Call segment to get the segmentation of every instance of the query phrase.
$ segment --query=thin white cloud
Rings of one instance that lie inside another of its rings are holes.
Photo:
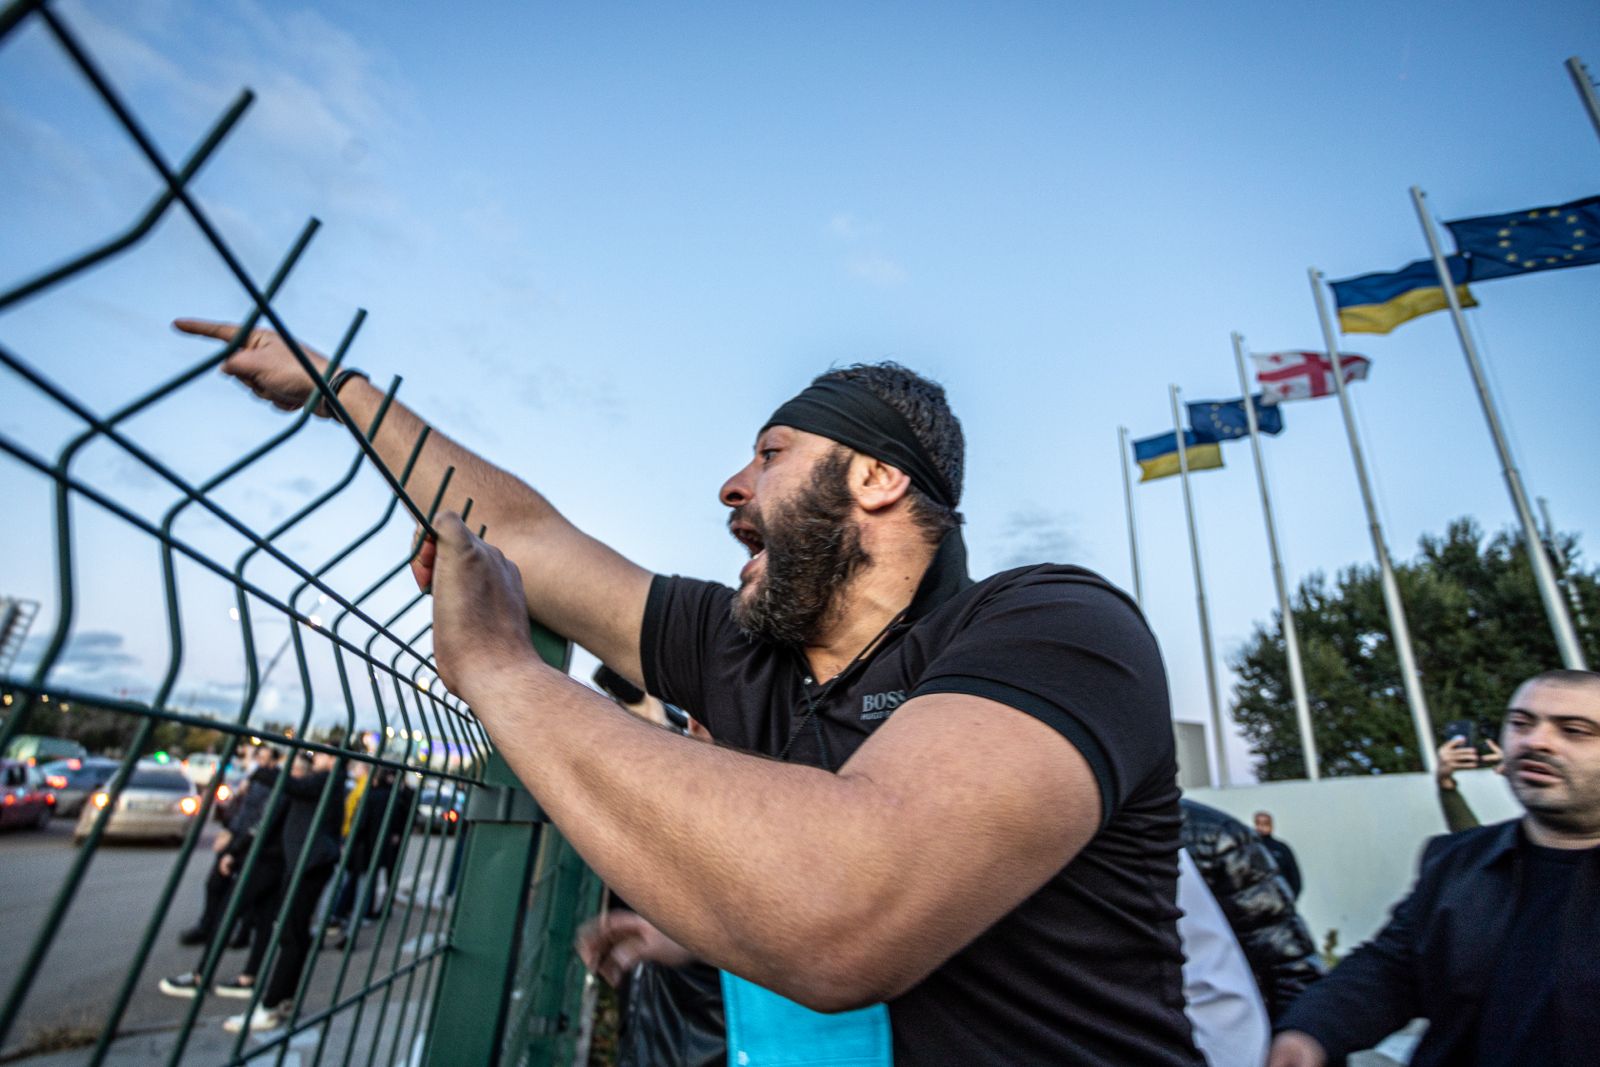
[[[397,63],[310,10],[266,12],[252,0],[234,0],[230,3],[182,5],[191,9],[162,21],[129,19],[113,26],[80,3],[65,4],[62,12],[90,53],[123,91],[154,90],[175,115],[199,127],[210,122],[243,87],[254,89],[256,99],[232,140],[244,139],[272,163],[260,171],[277,189],[295,185],[335,216],[397,234],[408,225],[404,201],[383,178],[382,148],[413,123],[416,109]],[[181,38],[172,27],[187,27]]]
[[[850,213],[837,213],[830,218],[825,227],[825,232],[831,237],[848,242],[853,242],[859,239],[863,233],[861,224]]]
[[[851,258],[846,265],[847,271],[851,276],[874,286],[885,288],[901,285],[907,278],[906,269],[897,261],[887,256],[877,253],[870,253]]]
[[[852,213],[841,211],[832,215],[823,228],[825,236],[849,249],[842,262],[843,269],[852,278],[878,288],[892,288],[907,281],[908,272],[902,263],[879,248],[875,239],[882,229],[878,224],[862,220]]]

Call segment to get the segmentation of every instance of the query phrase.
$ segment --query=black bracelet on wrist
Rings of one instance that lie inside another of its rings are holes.
[[[341,389],[350,379],[355,378],[370,381],[370,376],[364,371],[354,368],[348,368],[338,371],[328,384],[328,393],[337,398]],[[325,398],[319,405],[318,414],[325,416],[331,415]]]

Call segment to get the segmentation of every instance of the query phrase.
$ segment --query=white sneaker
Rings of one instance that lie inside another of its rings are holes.
[[[177,976],[162,978],[158,984],[160,992],[169,996],[192,999],[198,995],[199,989],[199,983],[198,976],[191,971]]]
[[[222,1025],[225,1031],[236,1034],[242,1030],[257,1031],[270,1030],[279,1027],[284,1021],[283,1014],[279,1011],[258,1005],[248,1016],[244,1013],[227,1018]]]
[[[255,994],[254,982],[240,982],[240,975],[228,981],[215,983],[212,991],[220,996],[237,999],[251,999]]]

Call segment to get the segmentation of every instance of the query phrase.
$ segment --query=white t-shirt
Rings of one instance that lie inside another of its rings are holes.
[[[1184,914],[1177,925],[1186,959],[1183,969],[1186,1012],[1193,1025],[1195,1043],[1211,1067],[1260,1067],[1265,1063],[1270,1041],[1270,1021],[1250,966],[1222,911],[1187,850],[1180,850],[1177,901]]]

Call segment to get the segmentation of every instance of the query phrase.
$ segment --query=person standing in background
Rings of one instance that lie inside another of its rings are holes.
[[[1302,876],[1294,853],[1290,846],[1273,835],[1274,827],[1274,819],[1270,812],[1262,810],[1255,813],[1253,819],[1255,830],[1271,853],[1285,879],[1288,883],[1295,899],[1299,900],[1303,887]]]

